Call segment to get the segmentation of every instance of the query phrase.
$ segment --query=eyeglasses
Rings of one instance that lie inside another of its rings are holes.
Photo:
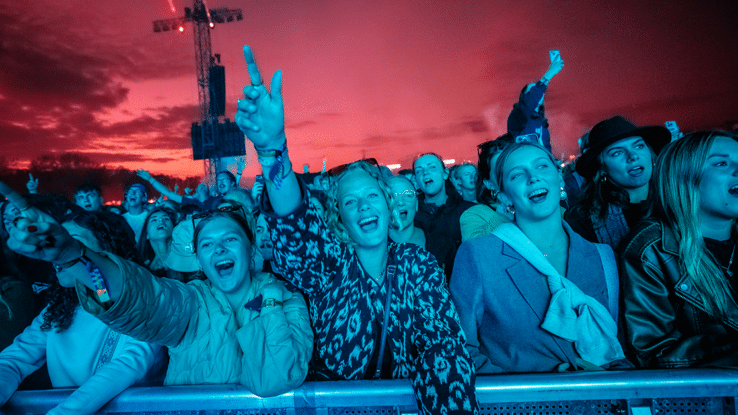
[[[393,192],[393,197],[397,199],[403,198],[408,201],[413,201],[416,199],[417,195],[416,191],[410,190],[409,189],[399,193],[397,192]]]
[[[328,170],[327,173],[329,176],[334,177],[339,175],[347,169],[347,167],[356,162],[351,162],[353,163],[349,163],[337,166]],[[359,160],[357,162],[361,161],[377,167],[379,167],[378,161],[374,158],[365,159]]]

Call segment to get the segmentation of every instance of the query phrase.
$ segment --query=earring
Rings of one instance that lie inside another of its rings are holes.
[[[568,195],[564,188],[560,188],[560,200],[566,200]]]
[[[514,218],[515,214],[515,210],[513,206],[512,205],[509,205],[505,207],[505,212],[510,218]]]

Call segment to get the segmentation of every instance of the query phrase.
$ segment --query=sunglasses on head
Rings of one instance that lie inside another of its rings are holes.
[[[245,217],[245,213],[243,210],[243,206],[239,204],[234,204],[220,207],[212,210],[195,214],[191,217],[193,224],[193,230],[195,229],[198,222],[211,216],[216,213],[221,212],[236,212],[241,211],[241,215]]]
[[[329,176],[334,177],[339,175],[345,171],[347,167],[356,162],[351,162],[353,163],[349,163],[337,166],[328,170],[327,173]],[[364,159],[356,161],[358,162],[364,162],[374,166],[379,167],[378,161],[374,158]]]

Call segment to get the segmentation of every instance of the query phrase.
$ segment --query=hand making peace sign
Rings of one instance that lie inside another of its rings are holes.
[[[269,92],[263,84],[261,76],[250,47],[244,46],[243,51],[252,85],[248,85],[243,88],[244,98],[237,102],[238,111],[235,116],[236,123],[249,140],[253,143],[256,149],[262,150],[279,148],[286,140],[285,135],[284,107],[281,94],[282,72],[277,70],[272,78]]]

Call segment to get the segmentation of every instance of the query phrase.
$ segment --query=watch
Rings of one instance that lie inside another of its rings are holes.
[[[270,308],[283,305],[283,301],[278,301],[273,298],[268,298],[263,300],[262,305],[261,304],[262,309],[266,308]]]

